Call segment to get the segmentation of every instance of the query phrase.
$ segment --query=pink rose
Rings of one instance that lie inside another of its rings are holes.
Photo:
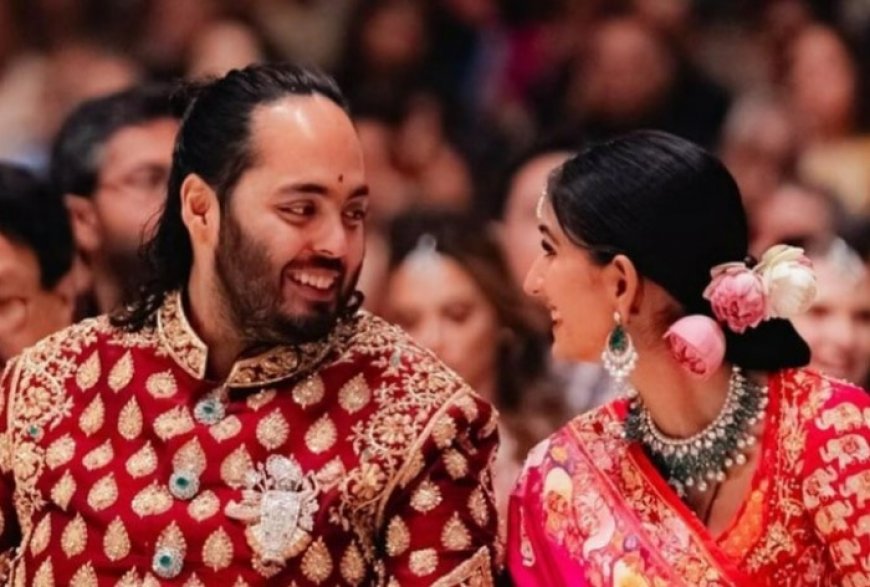
[[[766,302],[764,284],[762,278],[741,263],[729,263],[715,267],[711,273],[713,280],[703,293],[703,297],[711,302],[714,314],[720,321],[725,322],[734,333],[743,333],[748,327],[755,327],[765,318]]]
[[[675,360],[686,370],[691,374],[702,379],[706,379],[720,367],[724,358],[726,343],[724,335],[719,325],[709,317],[702,315],[690,315],[679,320],[670,327],[664,337]]]

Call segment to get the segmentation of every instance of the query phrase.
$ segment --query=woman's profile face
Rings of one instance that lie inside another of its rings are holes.
[[[495,381],[500,326],[495,308],[464,267],[454,259],[432,251],[421,254],[412,254],[401,263],[389,278],[385,303],[387,316],[411,335],[418,343],[434,352],[441,360],[481,393],[487,393],[485,386]]]
[[[526,278],[524,288],[527,293],[540,301],[550,312],[554,340],[553,353],[558,358],[582,361],[598,361],[608,335],[614,326],[613,307],[606,297],[601,268],[593,263],[588,252],[571,242],[559,224],[548,200],[540,207],[539,230],[541,234],[541,250]]]

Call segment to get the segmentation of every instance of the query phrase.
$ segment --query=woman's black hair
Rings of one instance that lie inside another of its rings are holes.
[[[747,220],[737,185],[731,175],[717,158],[691,142],[660,131],[638,131],[586,149],[554,172],[548,187],[548,194],[560,226],[574,243],[590,250],[593,260],[603,265],[619,254],[624,254],[632,261],[640,274],[660,285],[678,301],[684,313],[713,315],[710,303],[701,296],[711,279],[710,270],[720,263],[743,261],[748,255]],[[726,360],[743,368],[770,371],[806,365],[810,358],[810,349],[788,320],[772,319],[739,335],[724,327],[727,343]]]

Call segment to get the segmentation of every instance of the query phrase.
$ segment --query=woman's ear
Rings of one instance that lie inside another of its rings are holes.
[[[612,297],[613,304],[615,309],[626,323],[630,320],[632,315],[636,314],[640,306],[643,293],[642,281],[634,264],[627,256],[620,254],[614,257],[604,272],[605,283],[607,290]]]

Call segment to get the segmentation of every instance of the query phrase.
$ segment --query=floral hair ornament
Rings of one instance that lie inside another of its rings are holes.
[[[711,270],[712,281],[703,292],[703,297],[710,301],[714,316],[734,333],[741,334],[767,320],[776,318],[789,319],[807,310],[817,296],[817,285],[811,262],[801,248],[777,244],[765,253],[758,264],[748,262],[734,262],[718,265]],[[718,369],[725,355],[725,339],[719,323],[704,315],[692,315],[675,322],[664,337],[677,361],[690,373],[701,378],[706,378]]]

